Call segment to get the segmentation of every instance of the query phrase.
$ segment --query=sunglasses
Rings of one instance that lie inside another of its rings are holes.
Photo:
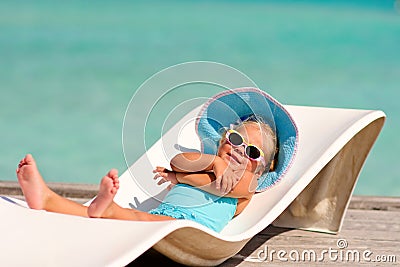
[[[257,161],[261,161],[264,165],[265,167],[265,162],[264,153],[261,149],[254,145],[247,143],[241,135],[237,131],[230,129],[226,132],[226,134],[225,138],[232,146],[237,147],[244,146],[245,150],[245,156],[251,160]]]

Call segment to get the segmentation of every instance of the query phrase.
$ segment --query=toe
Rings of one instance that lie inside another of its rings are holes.
[[[25,158],[25,160],[24,158],[26,164],[35,164],[35,161],[32,155],[31,154],[27,154]]]
[[[111,169],[108,174],[109,177],[114,178],[118,177],[118,170],[114,169]]]

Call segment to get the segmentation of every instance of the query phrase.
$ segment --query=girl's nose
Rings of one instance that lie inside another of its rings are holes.
[[[244,156],[244,151],[245,153],[244,148],[244,146],[237,146],[239,147],[234,147],[234,151],[241,155],[242,156]]]

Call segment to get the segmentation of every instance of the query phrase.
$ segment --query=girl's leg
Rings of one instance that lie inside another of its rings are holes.
[[[45,183],[38,169],[35,161],[32,155],[28,154],[20,162],[16,171],[18,180],[24,195],[27,203],[30,208],[35,209],[67,214],[82,216],[87,216],[87,207],[60,196],[51,190]]]
[[[90,217],[101,218],[117,219],[121,220],[144,221],[153,221],[174,220],[174,218],[167,216],[151,214],[133,209],[127,208],[122,208],[112,201],[119,188],[119,184],[118,177],[117,173],[112,170],[107,176],[104,176],[100,184],[100,189],[96,199],[92,202],[88,208],[88,214]]]
[[[89,207],[85,206],[62,197],[51,190],[45,183],[38,169],[35,161],[29,153],[25,158],[21,160],[16,171],[19,182],[29,208],[86,217],[98,217],[114,219],[141,221],[150,221],[171,220],[175,219],[167,216],[148,214],[148,213],[132,209],[126,209],[119,206],[112,201],[119,187],[118,175],[117,170],[111,170],[102,180],[100,186],[99,194]]]

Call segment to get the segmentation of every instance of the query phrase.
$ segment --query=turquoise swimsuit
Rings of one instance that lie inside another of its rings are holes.
[[[237,204],[238,200],[235,198],[215,196],[200,189],[186,184],[177,184],[169,191],[164,200],[158,207],[148,212],[152,214],[164,215],[179,219],[186,219],[195,221],[216,231],[220,232],[233,217],[236,211]]]

